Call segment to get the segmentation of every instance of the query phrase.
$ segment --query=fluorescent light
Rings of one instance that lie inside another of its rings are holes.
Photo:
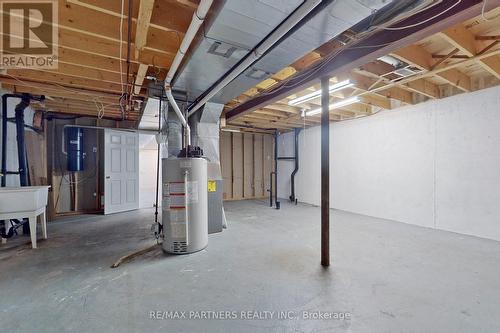
[[[360,100],[358,96],[354,96],[356,97],[349,98],[335,103],[329,105],[329,110],[335,109],[355,103],[359,102]],[[321,113],[322,109],[321,107],[305,112],[306,116],[310,116],[315,115]]]
[[[321,95],[321,89],[316,91],[297,98],[293,99],[288,102],[289,105],[293,106],[309,101],[318,97]],[[332,93],[348,87],[352,87],[354,84],[349,81],[351,80],[346,80],[334,84],[329,86],[329,93]]]

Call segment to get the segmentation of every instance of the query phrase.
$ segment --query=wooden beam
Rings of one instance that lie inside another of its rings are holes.
[[[370,105],[360,103],[350,104],[352,105],[343,106],[341,109],[349,111],[354,113],[357,115],[362,115],[371,114],[372,112],[372,106]]]
[[[92,34],[98,36],[102,36],[119,40],[120,34],[119,28],[121,19],[126,20],[126,12],[122,18],[120,11],[120,7],[117,11],[111,10],[103,11],[98,9],[107,3],[117,1],[100,1],[98,6],[88,7],[84,2],[75,0],[62,0],[57,2],[59,3],[59,26],[65,27],[86,34]],[[181,8],[173,8],[171,4],[159,2],[158,7],[152,15],[150,27],[160,39],[164,36],[174,33],[182,33],[186,31],[191,21],[193,10],[182,10]],[[134,37],[136,33],[136,14],[133,15],[132,34]]]
[[[140,0],[139,13],[138,15],[137,26],[135,41],[135,47],[137,51],[140,51],[146,46],[149,27],[152,14],[154,6],[154,0]]]
[[[434,61],[431,54],[420,45],[414,44],[403,48],[396,51],[391,54],[399,59],[415,66],[423,70],[431,70],[432,64],[433,66]]]
[[[435,75],[445,80],[452,85],[460,89],[465,92],[470,92],[472,86],[471,82],[471,78],[462,72],[456,69],[449,69],[449,70],[438,73]]]
[[[24,79],[20,81],[10,77],[0,75],[0,82],[4,85],[9,85],[15,88],[17,92],[26,92],[38,95],[47,95],[55,97],[61,97],[84,100],[92,100],[92,98],[96,98],[102,101],[115,101],[119,98],[120,94],[114,94],[81,88],[78,89],[70,88],[63,89],[60,85],[56,85],[46,82],[38,82]]]
[[[406,104],[414,104],[414,100],[412,92],[402,89],[398,87],[391,87],[389,88],[381,91],[377,93],[380,94],[388,98],[390,98],[398,100]]]
[[[479,48],[476,41],[474,34],[467,29],[461,24],[444,31],[440,34],[445,40],[459,49],[465,54],[470,57],[473,57],[477,55]],[[494,76],[498,79],[500,79],[500,61],[497,56],[485,59],[478,59],[477,62],[481,67]]]
[[[285,104],[275,103],[265,107],[265,109],[268,109],[281,111],[289,113],[297,114],[301,112],[300,111],[299,108],[287,105]]]
[[[147,65],[141,64],[140,64],[138,69],[134,87],[134,94],[139,95],[141,90],[143,82],[147,73],[148,67]]]
[[[372,105],[378,107],[389,110],[390,108],[391,110],[391,104],[389,99],[375,95],[365,95],[359,98],[361,99],[360,103],[368,105]]]
[[[476,55],[477,51],[476,47],[475,36],[461,24],[459,24],[438,34],[440,36],[455,47],[459,49],[463,53],[470,57]]]
[[[417,80],[406,83],[407,88],[413,91],[434,99],[439,99],[440,97],[440,92],[439,87],[435,84],[427,80],[423,79],[417,79]]]
[[[426,71],[431,71],[438,77],[443,79],[454,86],[464,91],[471,91],[471,79],[467,75],[455,68],[444,70],[445,66],[438,71],[432,69],[434,62],[431,54],[420,45],[412,45],[410,46],[399,50],[393,53],[394,56],[408,63],[416,66]],[[420,77],[417,75],[414,78],[415,80]],[[409,81],[412,81],[411,77]]]
[[[120,84],[99,81],[89,79],[77,78],[58,73],[52,73],[33,70],[13,70],[7,70],[7,73],[19,79],[23,80],[27,79],[36,82],[48,82],[56,84],[63,84],[66,86],[77,88],[86,88],[99,91],[108,92],[121,92],[122,89]]]
[[[79,78],[92,80],[96,80],[102,82],[106,82],[119,84],[121,75],[119,73],[107,71],[91,68],[82,67],[77,65],[64,63],[59,63],[58,68],[53,70],[49,69],[34,69],[37,71],[45,73],[54,74],[61,74],[70,76],[75,78]],[[24,70],[19,70],[21,76]],[[131,73],[129,77],[132,77],[132,73]]]
[[[104,107],[110,109],[110,108],[119,109],[119,103],[117,99],[112,103],[97,103],[97,104],[93,101],[85,101],[77,100],[62,98],[52,98],[54,99],[45,101],[45,105],[49,105],[69,108],[74,107],[79,108],[83,108],[98,109]]]
[[[500,79],[500,58],[497,56],[493,56],[491,57],[482,59],[481,62],[483,68],[498,79]]]
[[[54,108],[48,107],[46,111],[54,112],[64,114],[78,115],[85,116],[94,117],[98,117],[98,112],[96,109],[78,108],[71,108],[71,109],[56,107]],[[104,115],[103,113],[103,118],[120,119],[121,121],[121,113],[119,112],[109,110],[105,110]],[[128,119],[131,120],[137,120],[139,116],[135,113],[132,113]]]
[[[475,36],[475,39],[478,40],[488,41],[489,40],[500,40],[500,35],[486,35],[482,36]]]

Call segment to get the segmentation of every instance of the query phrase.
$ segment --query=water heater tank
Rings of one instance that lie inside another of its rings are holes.
[[[78,127],[65,127],[67,158],[67,171],[81,171],[84,169],[83,158],[83,129]]]
[[[169,253],[180,254],[191,253],[204,249],[208,243],[208,219],[207,196],[207,161],[202,158],[195,158],[191,157],[183,158],[177,158],[166,158],[162,160],[162,194],[163,198],[162,205],[162,220],[164,239],[162,246],[164,251]]]

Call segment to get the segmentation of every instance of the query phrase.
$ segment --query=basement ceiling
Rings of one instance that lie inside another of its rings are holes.
[[[211,86],[218,79],[233,66],[270,33],[296,8],[303,2],[298,0],[259,0],[255,1],[241,0],[227,0],[214,22],[204,33],[204,37],[175,83],[174,88],[189,92],[190,99],[195,99]],[[265,55],[213,97],[210,101],[218,103],[226,103],[248,89],[275,74],[284,67],[309,52],[320,46],[390,2],[386,0],[335,0],[286,39]]]
[[[29,93],[48,96],[46,103],[40,109],[62,113],[117,119],[123,119],[119,102],[120,95],[126,91],[132,96],[127,103],[124,119],[137,120],[142,102],[146,97],[144,76],[149,74],[164,77],[177,51],[185,32],[198,5],[198,1],[188,0],[152,0],[132,1],[131,44],[130,65],[127,64],[128,14],[128,1],[124,1],[123,15],[120,1],[100,0],[58,0],[59,17],[58,70],[44,70],[10,69],[0,75],[0,81],[4,89],[21,93]],[[127,67],[130,74],[127,78]]]
[[[331,104],[356,97],[360,101],[330,110],[330,120],[337,121],[369,116],[383,110],[389,110],[396,107],[414,104],[433,99],[437,99],[494,86],[500,84],[500,8],[496,8],[486,13],[433,35],[416,43],[395,51],[386,57],[381,57],[347,72],[338,73],[331,78],[331,85],[348,79],[353,85],[332,93],[330,97]],[[306,112],[320,108],[320,96],[298,105],[289,105],[291,100],[320,90],[319,84],[315,84],[300,92],[292,94],[281,100],[240,116],[227,119],[227,128],[243,131],[264,130],[271,132],[275,130],[287,131],[297,127],[317,126],[320,122],[320,114],[308,116]],[[281,70],[281,76],[262,81],[226,104],[227,111],[271,89],[319,61],[325,56],[316,50],[304,56],[301,60]],[[330,44],[332,51],[337,47],[330,42],[323,45],[323,49]],[[302,62],[306,62],[307,66],[301,67]]]

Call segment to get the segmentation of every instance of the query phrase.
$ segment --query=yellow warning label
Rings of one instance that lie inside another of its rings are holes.
[[[209,180],[208,183],[208,192],[216,192],[217,188],[216,181],[213,181]]]

